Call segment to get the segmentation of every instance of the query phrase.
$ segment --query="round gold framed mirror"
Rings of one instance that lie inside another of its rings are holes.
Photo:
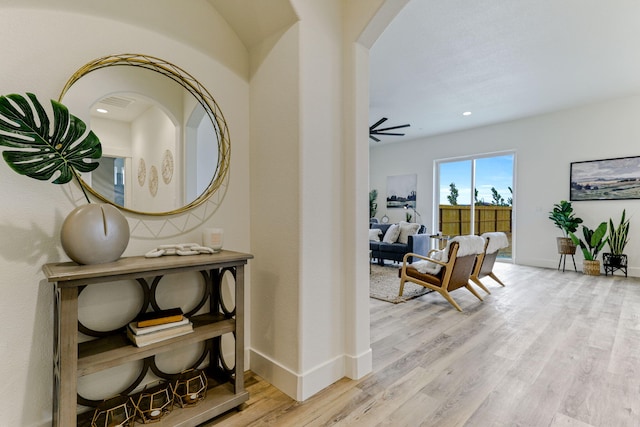
[[[190,74],[178,66],[156,57],[138,54],[122,54],[102,57],[87,63],[73,74],[60,93],[59,101],[67,106],[71,113],[84,120],[100,139],[103,147],[102,165],[90,174],[81,176],[81,185],[100,200],[132,213],[156,216],[178,214],[200,205],[220,189],[227,176],[230,159],[230,144],[228,128],[222,112],[209,92]]]

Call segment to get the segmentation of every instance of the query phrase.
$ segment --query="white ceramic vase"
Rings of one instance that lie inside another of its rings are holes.
[[[119,259],[129,243],[130,232],[127,220],[121,212],[113,206],[108,204],[89,203],[73,210],[63,222],[60,235],[62,246],[66,254],[74,261],[80,264],[95,264],[111,262]]]

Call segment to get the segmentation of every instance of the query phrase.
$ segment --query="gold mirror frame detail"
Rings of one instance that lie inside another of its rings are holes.
[[[228,128],[222,112],[210,93],[190,74],[176,65],[156,57],[139,54],[120,54],[101,57],[86,64],[76,71],[66,83],[59,96],[58,101],[62,103],[63,97],[75,82],[90,72],[112,66],[132,66],[147,69],[161,74],[175,81],[195,97],[198,102],[203,108],[211,121],[218,136],[218,163],[211,182],[205,191],[194,200],[186,205],[174,210],[163,212],[144,212],[131,209],[115,204],[96,191],[81,178],[79,183],[94,196],[103,202],[111,204],[124,211],[139,214],[154,216],[163,216],[183,213],[202,204],[220,188],[227,176],[230,160],[230,142]]]

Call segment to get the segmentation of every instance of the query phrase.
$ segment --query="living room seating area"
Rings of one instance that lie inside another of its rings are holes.
[[[401,263],[406,253],[413,253],[426,256],[430,248],[430,239],[426,232],[426,226],[415,223],[401,222],[393,224],[389,224],[370,222],[369,236],[371,256],[372,259],[376,259],[379,265],[384,264],[384,260],[388,260]],[[412,256],[408,261],[412,263]]]

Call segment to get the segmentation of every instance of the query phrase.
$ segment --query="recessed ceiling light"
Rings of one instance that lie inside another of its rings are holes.
[[[105,114],[108,113],[108,110],[101,108],[97,108],[96,110],[97,112]]]
[[[467,112],[463,112],[462,115],[465,116],[470,116],[472,113],[469,111],[465,111]]]

